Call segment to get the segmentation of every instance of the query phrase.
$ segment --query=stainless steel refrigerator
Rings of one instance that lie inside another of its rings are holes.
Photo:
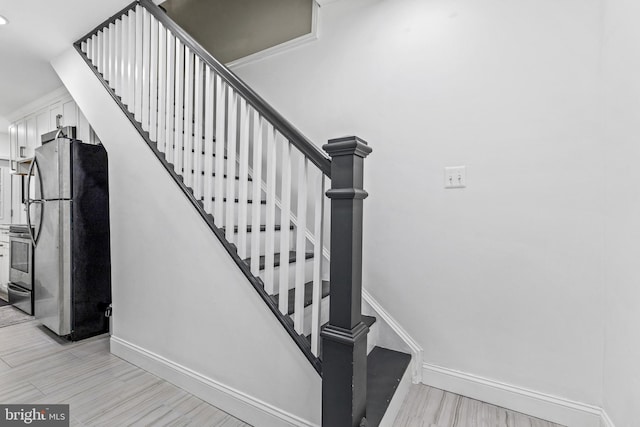
[[[87,144],[75,139],[75,127],[67,127],[42,136],[42,146],[36,149],[31,173],[27,176],[29,181],[35,181],[34,185],[26,185],[31,189],[27,202],[29,225],[33,226],[32,237],[34,248],[34,316],[56,334],[77,340],[107,332],[109,324],[106,313],[111,301],[108,187],[107,154],[103,146]]]

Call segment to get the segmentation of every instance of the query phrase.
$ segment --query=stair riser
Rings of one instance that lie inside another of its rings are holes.
[[[313,280],[313,258],[305,260],[305,264],[304,275],[305,277],[304,282],[306,283]],[[295,288],[296,262],[292,262],[294,263],[289,263],[288,280],[288,289]],[[281,270],[280,266],[274,268],[274,287],[275,293],[279,293],[278,292],[280,281],[280,274]],[[265,271],[261,270],[259,276],[264,282],[265,278]]]
[[[199,182],[200,187],[204,193],[205,185],[206,181],[205,176],[201,175],[199,181],[197,180],[195,175],[191,177],[189,177],[182,173],[183,178],[186,183],[191,183],[190,187],[193,188],[196,182]],[[240,185],[240,180],[234,178],[233,183],[233,190],[234,198],[238,198]],[[248,187],[247,199],[253,199],[253,181],[247,181]],[[212,187],[212,192],[215,196],[216,186],[219,179],[217,175],[210,178]],[[227,193],[229,182],[229,178],[222,178],[223,194]],[[265,201],[265,193],[261,188],[260,195],[261,193],[260,199]],[[194,182],[189,181],[194,179]]]
[[[240,257],[244,259],[252,256],[252,239],[253,233],[247,232],[247,237],[246,246],[247,244],[246,255],[240,252],[239,238],[239,234],[235,234],[233,239],[233,243],[238,247]],[[259,232],[259,255],[261,256],[265,255],[266,241],[266,232]],[[274,243],[273,247],[275,252],[279,252],[280,248],[282,232],[280,231],[274,231]],[[293,243],[295,242],[295,237],[294,230],[289,230],[289,243],[288,247],[293,247]]]
[[[321,300],[320,319],[320,325],[324,324],[329,321],[330,296],[327,296]],[[310,305],[304,308],[304,314],[303,327],[304,331],[303,333],[306,337],[311,334],[311,326],[312,306]],[[292,318],[296,315],[292,314],[291,316]]]
[[[239,225],[239,203],[234,202],[233,219],[233,225]],[[253,204],[247,204],[247,225],[253,225]],[[259,222],[261,225],[266,224],[266,205],[260,204],[260,211]],[[223,219],[221,220],[215,218],[215,222],[218,227],[226,226],[226,221],[223,220],[226,216],[227,203],[223,203]],[[280,218],[279,211],[276,207],[275,221],[274,224],[276,225],[280,225]],[[212,202],[212,212],[206,211],[215,217],[215,202]],[[205,203],[205,210],[207,206]]]
[[[377,346],[378,340],[378,336],[380,329],[379,321],[381,319],[378,319],[378,321],[371,326],[368,334],[367,335],[367,354],[368,354]]]

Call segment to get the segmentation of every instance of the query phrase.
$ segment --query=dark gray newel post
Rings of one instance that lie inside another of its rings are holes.
[[[361,315],[362,289],[362,255],[363,201],[368,195],[363,188],[363,172],[364,158],[372,151],[365,141],[353,136],[331,140],[323,148],[332,159],[331,174],[331,188],[326,194],[331,200],[331,225],[330,318],[328,324],[321,333],[322,339],[323,378],[322,385],[322,426],[327,427],[359,427],[366,411],[367,341],[368,328],[362,321]]]

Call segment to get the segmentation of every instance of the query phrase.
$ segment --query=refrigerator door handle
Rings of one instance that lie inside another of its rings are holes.
[[[45,202],[42,200],[35,200],[31,199],[28,193],[26,199],[27,223],[29,236],[31,240],[34,247],[36,246],[36,236],[34,235],[34,231],[32,231],[30,208],[31,204],[41,204]],[[27,177],[27,191],[31,190],[30,189],[30,183],[33,172],[37,162],[34,156],[34,158],[30,165]],[[42,214],[42,209],[41,210],[41,216]]]

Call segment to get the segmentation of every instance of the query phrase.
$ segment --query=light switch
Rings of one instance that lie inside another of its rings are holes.
[[[445,167],[444,180],[444,187],[448,189],[461,188],[466,188],[466,166],[456,166],[454,167]]]

